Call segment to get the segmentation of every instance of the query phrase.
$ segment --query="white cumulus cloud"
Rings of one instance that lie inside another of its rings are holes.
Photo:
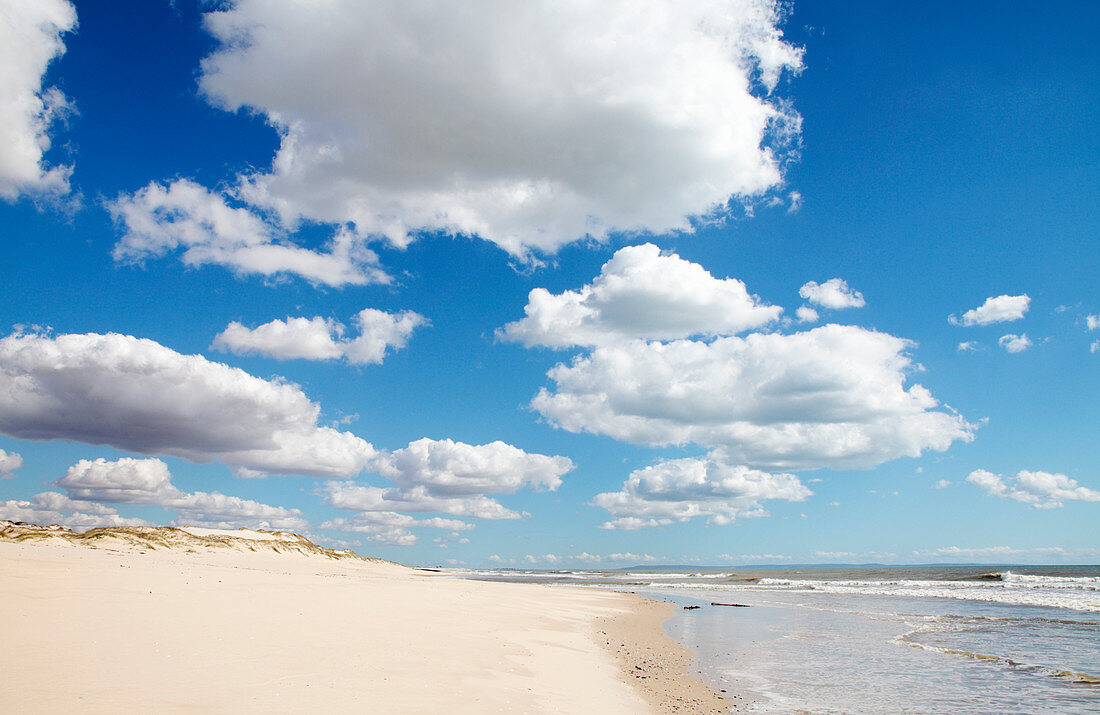
[[[1086,321],[1086,326],[1088,330],[1095,330],[1100,329],[1100,315],[1087,315],[1085,319]]]
[[[335,481],[326,483],[323,493],[328,503],[337,508],[362,512],[428,512],[487,519],[517,519],[522,515],[503,506],[488,494],[512,494],[523,488],[554,490],[561,484],[561,476],[574,468],[569,458],[529,453],[499,441],[484,445],[472,445],[447,439],[438,441],[424,438],[394,452],[381,452],[368,466],[397,486],[382,487]]]
[[[805,323],[816,322],[819,318],[819,312],[808,306],[804,305],[797,308],[796,313],[799,322]]]
[[[841,309],[857,307],[863,307],[865,303],[864,297],[860,292],[852,290],[848,285],[846,281],[839,278],[832,278],[821,284],[813,281],[808,282],[800,288],[799,295],[810,302],[828,309]]]
[[[23,462],[22,456],[17,453],[11,452],[10,453],[0,448],[0,478],[8,478],[12,477],[14,472],[22,466]]]
[[[65,490],[72,505],[84,505],[84,511],[91,511],[88,506],[100,506],[104,503],[157,505],[172,509],[178,514],[173,524],[221,528],[258,528],[304,530],[309,527],[300,510],[275,506],[214,492],[184,492],[173,486],[168,466],[159,459],[122,458],[113,462],[100,458],[95,460],[81,459],[69,469],[56,485]]]
[[[343,358],[352,364],[381,364],[388,349],[404,348],[413,330],[429,322],[422,316],[410,310],[395,314],[368,308],[359,312],[354,319],[360,333],[355,338],[343,338],[346,327],[339,322],[318,316],[311,319],[288,317],[285,321],[277,319],[251,329],[235,321],[230,323],[224,331],[215,337],[211,347],[239,354],[258,354],[282,360],[295,359],[325,360]]]
[[[459,520],[435,517],[426,519],[417,519],[409,515],[383,511],[381,512],[363,512],[349,519],[337,518],[324,522],[320,528],[329,529],[365,535],[366,539],[392,545],[406,546],[415,544],[419,538],[409,529],[414,528],[430,528],[447,530],[453,532],[466,531],[474,528],[473,524]]]
[[[35,495],[29,500],[16,500],[0,501],[0,520],[18,521],[42,525],[57,524],[76,531],[83,531],[94,528],[118,526],[147,526],[149,522],[136,518],[121,517],[115,509],[98,504],[71,499],[57,492],[44,492]]]
[[[1063,474],[1040,471],[1020,470],[1014,478],[1006,478],[982,469],[971,472],[965,479],[993,496],[1015,500],[1041,509],[1062,507],[1064,501],[1071,500],[1093,502],[1100,501],[1100,492],[1079,485],[1077,481]]]
[[[157,258],[178,251],[184,264],[195,267],[211,264],[225,266],[240,275],[257,275],[274,278],[285,275],[296,275],[313,283],[334,286],[388,283],[391,279],[377,264],[377,255],[347,231],[338,228],[322,251],[290,243],[286,231],[248,208],[229,206],[227,197],[213,193],[192,181],[181,179],[164,186],[155,182],[132,194],[121,196],[107,206],[124,233],[113,250],[114,259],[123,262],[138,262],[147,258]]]
[[[620,491],[597,494],[591,503],[608,511],[615,519],[604,524],[602,528],[634,529],[646,526],[658,526],[671,520],[684,521],[697,517],[707,517],[711,523],[726,524],[741,518],[766,515],[761,501],[777,499],[800,502],[812,494],[795,475],[787,474],[774,474],[726,463],[720,451],[703,458],[686,458],[664,461],[632,472]]]
[[[710,343],[682,340],[665,344],[637,342],[599,348],[547,372],[557,389],[541,389],[531,405],[554,424],[569,431],[608,435],[620,441],[657,446],[692,443],[726,450],[727,461],[764,469],[785,469],[870,467],[901,456],[917,456],[926,450],[946,450],[954,440],[971,441],[975,427],[960,416],[938,409],[938,401],[921,384],[905,385],[913,364],[905,351],[911,346],[907,340],[854,326],[826,325],[806,332],[761,334],[716,339]]]
[[[1008,353],[1016,353],[1023,352],[1031,346],[1032,342],[1026,334],[1014,335],[1016,334],[1007,334],[999,338],[998,342]]]
[[[965,312],[960,319],[953,315],[948,318],[952,324],[965,326],[986,325],[995,323],[1016,321],[1023,318],[1030,306],[1030,297],[1024,293],[1017,296],[1003,295],[995,297],[989,297],[981,306]]]
[[[603,266],[593,282],[576,291],[566,291],[557,296],[539,287],[530,292],[524,318],[498,329],[498,337],[526,344],[559,347],[601,345],[635,338],[665,340],[700,335],[727,335],[762,326],[777,319],[783,309],[767,305],[749,293],[742,282],[733,278],[717,279],[701,266],[673,254],[663,255],[657,246],[645,244],[621,249]]]
[[[59,194],[68,192],[72,166],[48,167],[42,158],[51,145],[49,131],[52,124],[69,110],[69,102],[57,88],[43,88],[42,81],[48,65],[65,51],[62,35],[76,27],[77,19],[75,8],[63,0],[14,1],[4,3],[0,11],[0,109],[0,197],[11,201],[25,194]]]
[[[116,334],[61,335],[56,337],[17,333],[0,340],[0,432],[19,438],[37,440],[61,439],[108,445],[138,453],[176,456],[199,462],[220,461],[232,466],[267,472],[343,478],[355,474],[376,454],[371,445],[353,434],[318,425],[320,409],[294,384],[261,379],[198,355],[182,355],[151,340]]]
[[[425,7],[386,0],[332,0],[322,5],[262,0],[239,0],[205,16],[205,26],[220,45],[202,64],[200,87],[211,102],[232,112],[244,108],[264,116],[280,132],[281,144],[270,170],[241,177],[235,194],[258,208],[274,210],[284,226],[303,219],[351,225],[360,236],[382,236],[401,246],[422,230],[481,236],[520,256],[534,250],[550,252],[568,241],[620,231],[690,230],[689,217],[720,210],[730,198],[752,197],[780,184],[785,144],[799,132],[799,116],[771,93],[784,70],[800,71],[802,51],[783,41],[778,4],[773,0],[702,1],[652,0],[641,7],[626,0],[591,3],[478,1]]]

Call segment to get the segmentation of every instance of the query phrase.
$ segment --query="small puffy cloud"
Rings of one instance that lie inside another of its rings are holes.
[[[977,352],[980,348],[980,343],[972,341],[968,341],[964,342],[960,342],[957,347],[957,352]]]
[[[42,81],[48,65],[65,51],[62,35],[77,26],[76,8],[64,0],[35,0],[31,2],[7,2],[0,13],[0,67],[4,68],[0,82],[0,198],[14,200],[22,195],[61,194],[68,192],[72,167],[47,167],[42,157],[52,144],[49,131],[52,124],[70,110],[69,102],[57,88],[42,88]]]
[[[342,478],[358,473],[375,452],[370,444],[352,434],[317,425],[320,409],[296,385],[261,379],[198,355],[182,355],[151,340],[116,334],[61,335],[56,337],[16,334],[0,339],[0,432],[22,439],[43,440],[63,439],[111,446],[138,453],[176,456],[198,462],[216,461],[256,471]]]
[[[792,191],[789,195],[789,206],[786,213],[792,214],[797,213],[801,208],[803,201],[803,197],[801,193],[797,191]]]
[[[940,479],[932,485],[932,488],[937,489],[943,489],[948,487],[952,485],[952,482],[945,479]]]
[[[1097,340],[1090,344],[1090,352],[1096,354],[1094,353],[1100,352],[1100,340]]]
[[[1087,330],[1095,330],[1100,329],[1100,315],[1087,315],[1085,319],[1086,323]]]
[[[320,251],[290,243],[285,232],[248,208],[230,206],[225,196],[216,194],[189,180],[176,180],[166,187],[154,182],[132,194],[121,196],[107,206],[124,233],[112,252],[119,262],[136,262],[181,251],[180,258],[185,265],[196,267],[210,264],[228,267],[239,275],[258,275],[266,277],[297,275],[313,283],[334,286],[388,283],[390,278],[377,264],[377,256],[352,235],[339,229],[324,250]]]
[[[1016,334],[1006,334],[997,341],[1008,353],[1017,353],[1022,352],[1030,347],[1033,344],[1026,334],[1014,335]]]
[[[1025,294],[1016,296],[1004,295],[989,298],[979,307],[965,312],[960,319],[953,315],[949,317],[949,322],[956,325],[966,326],[985,325],[1022,319],[1028,310],[1030,303],[1030,297]]]
[[[206,15],[204,24],[219,46],[201,65],[200,89],[212,103],[230,111],[246,109],[262,116],[279,131],[281,143],[270,170],[240,177],[239,195],[257,207],[273,210],[285,225],[303,219],[350,225],[361,235],[384,236],[395,245],[406,245],[417,231],[432,231],[481,236],[520,256],[532,250],[551,252],[569,241],[621,231],[690,231],[689,217],[721,210],[731,197],[752,197],[779,185],[786,147],[797,137],[800,121],[787,103],[771,94],[784,70],[800,71],[802,51],[782,40],[780,5],[773,0],[704,1],[654,0],[642,12],[629,0],[574,4],[553,2],[442,4],[427,12],[416,4],[333,0],[322,6],[267,0],[240,0]]]
[[[14,472],[22,466],[23,460],[20,454],[14,452],[10,453],[0,449],[0,478],[11,478]]]
[[[361,512],[394,512],[437,513],[486,519],[517,519],[523,516],[505,507],[488,494],[512,494],[523,488],[554,490],[561,484],[561,476],[574,468],[569,458],[529,453],[499,441],[484,445],[472,445],[447,439],[435,440],[424,438],[398,450],[378,454],[368,467],[397,486],[381,487],[333,481],[325,484],[321,492],[329,504],[337,508]]]
[[[357,337],[344,340],[345,325],[316,315],[313,319],[288,317],[285,321],[276,319],[252,329],[234,321],[214,339],[211,347],[239,354],[259,354],[281,360],[296,359],[322,360],[343,358],[352,364],[381,364],[388,349],[404,348],[414,328],[428,323],[424,317],[410,310],[395,314],[369,308],[359,311],[355,319],[359,332]]]
[[[705,458],[687,458],[664,461],[632,472],[620,491],[596,495],[591,504],[609,511],[615,519],[604,524],[603,528],[635,529],[640,527],[661,525],[662,520],[686,521],[696,517],[705,517],[713,523],[728,524],[739,518],[765,515],[761,501],[777,499],[800,502],[812,494],[794,475],[769,473],[723,462],[722,453],[713,453]]]
[[[819,318],[819,313],[814,309],[808,306],[802,305],[796,311],[796,315],[799,321],[800,322],[805,323],[816,322]]]
[[[1042,509],[1063,507],[1063,501],[1072,500],[1094,502],[1100,501],[1100,492],[1079,485],[1077,481],[1063,474],[1022,470],[1013,478],[1007,479],[986,470],[979,469],[970,473],[966,479],[991,495],[1030,504],[1034,507]]]
[[[919,456],[924,450],[946,450],[954,440],[971,441],[975,427],[960,416],[941,410],[930,392],[918,383],[906,388],[907,375],[912,369],[907,340],[853,326],[828,325],[789,335],[770,333],[717,339],[709,343],[682,340],[665,344],[636,342],[599,348],[547,372],[557,389],[541,389],[531,405],[554,424],[569,431],[607,435],[621,441],[656,446],[692,443],[726,450],[728,461],[761,469],[866,468],[902,456]]]
[[[424,438],[411,443],[405,448],[379,455],[372,463],[372,469],[404,489],[423,486],[440,495],[464,495],[494,493],[514,493],[524,487],[554,490],[561,484],[561,476],[574,468],[572,461],[565,457],[529,453],[500,441],[484,445],[472,445],[447,439],[437,440]]]
[[[534,346],[564,347],[601,345],[632,339],[666,340],[700,335],[709,336],[734,334],[772,322],[780,316],[782,308],[765,304],[747,291],[745,284],[733,278],[717,279],[698,264],[682,259],[677,254],[662,254],[657,245],[646,244],[620,249],[602,268],[594,281],[578,290],[555,295],[540,287],[530,292],[524,318],[505,326],[497,332],[499,338]]]
[[[859,292],[852,290],[845,281],[839,278],[833,278],[821,284],[810,280],[799,289],[799,296],[810,302],[828,309],[841,309],[857,307],[862,307],[866,304],[863,295]]]
[[[623,561],[635,563],[649,562],[653,562],[657,560],[656,557],[649,554],[637,554],[629,552],[622,553],[614,553],[608,554],[607,559],[611,561]]]

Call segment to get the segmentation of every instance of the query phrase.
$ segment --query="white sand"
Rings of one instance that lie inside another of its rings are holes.
[[[257,542],[243,549],[201,546],[202,539],[171,530],[173,539],[193,540],[154,550],[109,538],[74,548],[54,537],[37,543],[0,541],[0,651],[5,654],[0,690],[0,709],[10,712],[106,711],[341,711],[403,713],[567,712],[612,714],[671,710],[707,691],[683,673],[683,653],[654,627],[661,616],[654,612],[639,628],[645,645],[632,645],[638,652],[665,649],[682,660],[670,664],[661,693],[643,691],[628,680],[630,626],[614,616],[639,616],[638,599],[610,592],[528,585],[464,581],[388,564],[276,550],[282,544]],[[619,625],[613,650],[606,632],[608,618]]]

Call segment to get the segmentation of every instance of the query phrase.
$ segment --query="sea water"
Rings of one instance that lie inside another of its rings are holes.
[[[1100,566],[1038,567],[1016,566],[934,566],[926,567],[842,567],[830,568],[589,571],[532,571],[510,570],[466,572],[468,578],[562,582],[631,591],[687,607],[665,624],[667,633],[697,655],[694,665],[697,675],[713,688],[742,696],[734,701],[739,712],[935,712],[968,713],[1027,712],[1073,713],[1100,712]]]

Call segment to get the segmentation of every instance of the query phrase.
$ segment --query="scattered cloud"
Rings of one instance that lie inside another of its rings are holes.
[[[1087,315],[1085,319],[1087,329],[1091,331],[1091,330],[1095,330],[1100,329],[1100,315]]]
[[[932,488],[937,489],[943,489],[948,487],[952,485],[951,481],[944,479],[940,479],[932,485]]]
[[[182,355],[151,340],[116,334],[71,334],[54,337],[16,333],[0,340],[0,432],[26,440],[67,440],[106,445],[141,454],[177,456],[197,462],[215,461],[262,472],[343,478],[357,473],[376,452],[370,444],[348,432],[317,426],[320,409],[295,385],[275,380],[264,380],[198,355]]]
[[[771,93],[784,70],[799,72],[802,51],[783,41],[778,4],[770,0],[692,3],[657,0],[640,13],[634,3],[619,0],[592,6],[533,1],[502,10],[497,4],[445,5],[428,12],[407,3],[330,2],[322,8],[268,0],[242,0],[205,16],[205,27],[220,45],[201,65],[200,88],[211,103],[233,112],[244,108],[265,117],[279,132],[281,145],[270,170],[241,177],[235,195],[263,210],[273,210],[288,227],[303,219],[350,226],[361,236],[383,236],[400,247],[422,230],[479,236],[521,256],[532,250],[551,252],[566,242],[616,231],[690,231],[689,217],[720,210],[731,197],[752,197],[780,184],[786,145],[799,135],[799,116]]]
[[[968,326],[985,325],[1022,319],[1028,310],[1030,303],[1030,297],[1025,294],[1015,296],[1005,295],[990,297],[979,307],[965,312],[960,319],[953,315],[949,317],[949,322],[955,325]]]
[[[1036,560],[1041,559],[1059,558],[1100,555],[1100,549],[1066,549],[1062,547],[1026,547],[1022,548],[1006,546],[978,547],[969,547],[947,546],[928,550],[913,550],[912,555],[920,559],[939,558],[974,560],[982,560],[994,558],[1007,558],[1018,559],[1025,556]]]
[[[994,496],[1010,499],[1031,505],[1038,509],[1061,508],[1064,501],[1070,500],[1094,502],[1100,501],[1100,492],[1079,485],[1077,481],[1063,474],[1022,470],[1013,478],[1004,479],[1002,476],[980,469],[970,473],[966,480]]]
[[[565,457],[529,453],[500,441],[484,445],[472,445],[447,439],[437,440],[424,438],[411,443],[405,448],[381,454],[372,461],[372,469],[403,488],[426,487],[436,494],[449,496],[494,493],[514,493],[524,487],[554,491],[561,485],[561,476],[574,468],[572,461]]]
[[[561,484],[561,476],[574,468],[569,458],[529,453],[499,441],[484,445],[472,445],[447,439],[438,441],[424,438],[396,451],[379,453],[367,467],[394,483],[394,487],[382,487],[334,481],[325,484],[321,492],[328,503],[337,508],[362,512],[428,512],[487,519],[519,519],[523,515],[507,508],[487,495],[515,493],[522,488],[554,490]]]
[[[14,476],[14,472],[22,466],[23,460],[20,454],[12,452],[10,453],[0,448],[0,479],[6,479]]]
[[[924,450],[946,450],[954,440],[971,441],[976,427],[958,415],[941,410],[929,391],[920,385],[904,386],[913,364],[905,352],[912,345],[904,339],[854,326],[828,325],[789,335],[774,333],[722,338],[709,343],[682,340],[665,344],[636,342],[599,348],[547,372],[557,389],[541,389],[531,406],[554,424],[569,431],[607,435],[621,441],[656,446],[692,443],[726,450],[726,461],[762,469],[865,468],[902,456],[919,456]]]
[[[12,201],[23,195],[58,195],[68,193],[72,166],[48,167],[43,155],[51,147],[50,127],[72,109],[69,102],[57,88],[42,88],[43,77],[50,63],[66,51],[62,36],[75,28],[77,21],[76,9],[66,0],[36,0],[32,2],[7,3],[0,15],[0,67],[4,68],[3,79],[0,83],[0,198]]]
[[[851,289],[845,281],[839,278],[833,278],[821,284],[811,281],[803,285],[799,291],[800,297],[828,309],[840,309],[862,307],[866,304],[862,294]]]
[[[1097,340],[1090,344],[1090,352],[1096,354],[1094,353],[1100,352],[1100,340]]]
[[[789,206],[787,212],[789,214],[797,213],[801,209],[803,202],[803,197],[801,193],[797,191],[792,191],[789,195]]]
[[[78,531],[82,531],[94,528],[117,526],[148,526],[148,522],[141,519],[121,517],[115,509],[92,503],[75,501],[57,492],[45,492],[34,495],[30,500],[10,500],[0,502],[0,520],[17,521],[45,525],[56,524]]]
[[[390,282],[390,278],[378,265],[377,255],[346,230],[338,229],[324,250],[316,250],[290,243],[285,231],[248,208],[230,206],[226,196],[216,194],[189,180],[182,179],[165,186],[153,182],[135,193],[121,195],[107,206],[123,233],[113,250],[114,259],[121,262],[139,262],[147,258],[158,258],[180,250],[180,260],[187,266],[222,265],[241,275],[258,275],[270,278],[294,274],[312,283],[338,287]]]
[[[409,529],[414,528],[428,528],[448,530],[453,532],[473,529],[474,525],[460,520],[440,518],[417,519],[409,515],[383,511],[360,513],[349,519],[337,518],[324,522],[319,528],[361,534],[371,541],[400,546],[411,546],[418,542],[418,537]]]
[[[958,344],[957,350],[960,352],[974,352],[978,351],[981,347],[980,343],[972,341],[966,341]]]
[[[769,473],[723,462],[721,453],[713,453],[705,458],[687,458],[664,461],[632,472],[620,492],[597,494],[591,504],[609,511],[615,519],[604,524],[602,528],[636,529],[645,526],[657,526],[670,520],[685,521],[697,517],[706,517],[712,523],[727,524],[741,518],[766,515],[761,502],[772,499],[802,501],[813,493],[793,475]]]
[[[796,315],[799,321],[800,322],[805,323],[816,322],[819,318],[819,312],[809,306],[803,305],[796,310]]]
[[[765,325],[779,318],[783,308],[765,304],[757,297],[749,294],[744,283],[733,278],[717,279],[698,264],[682,259],[677,254],[662,254],[657,245],[645,244],[620,249],[602,268],[595,280],[578,290],[554,295],[542,288],[531,290],[523,319],[510,323],[497,331],[498,338],[535,346],[563,347],[604,345],[634,339],[668,340],[696,335],[709,336],[734,334]]]
[[[400,349],[406,346],[409,337],[414,329],[429,322],[422,316],[410,310],[395,314],[368,308],[356,314],[355,321],[360,334],[352,339],[344,339],[345,325],[316,315],[313,319],[288,317],[285,321],[276,319],[251,330],[236,321],[230,323],[224,331],[215,337],[211,347],[239,354],[258,354],[281,360],[298,359],[321,360],[344,358],[351,364],[381,364],[388,349]]]
[[[94,460],[83,459],[74,464],[57,483],[75,503],[143,504],[167,507],[176,511],[175,525],[190,525],[214,528],[261,528],[303,531],[309,526],[298,509],[288,509],[214,492],[184,492],[173,486],[167,465],[159,459],[141,459],[127,458],[111,461],[101,458]]]
[[[1026,334],[1014,335],[1016,334],[1005,334],[997,341],[1008,353],[1017,353],[1022,352],[1031,346],[1032,342]]]

